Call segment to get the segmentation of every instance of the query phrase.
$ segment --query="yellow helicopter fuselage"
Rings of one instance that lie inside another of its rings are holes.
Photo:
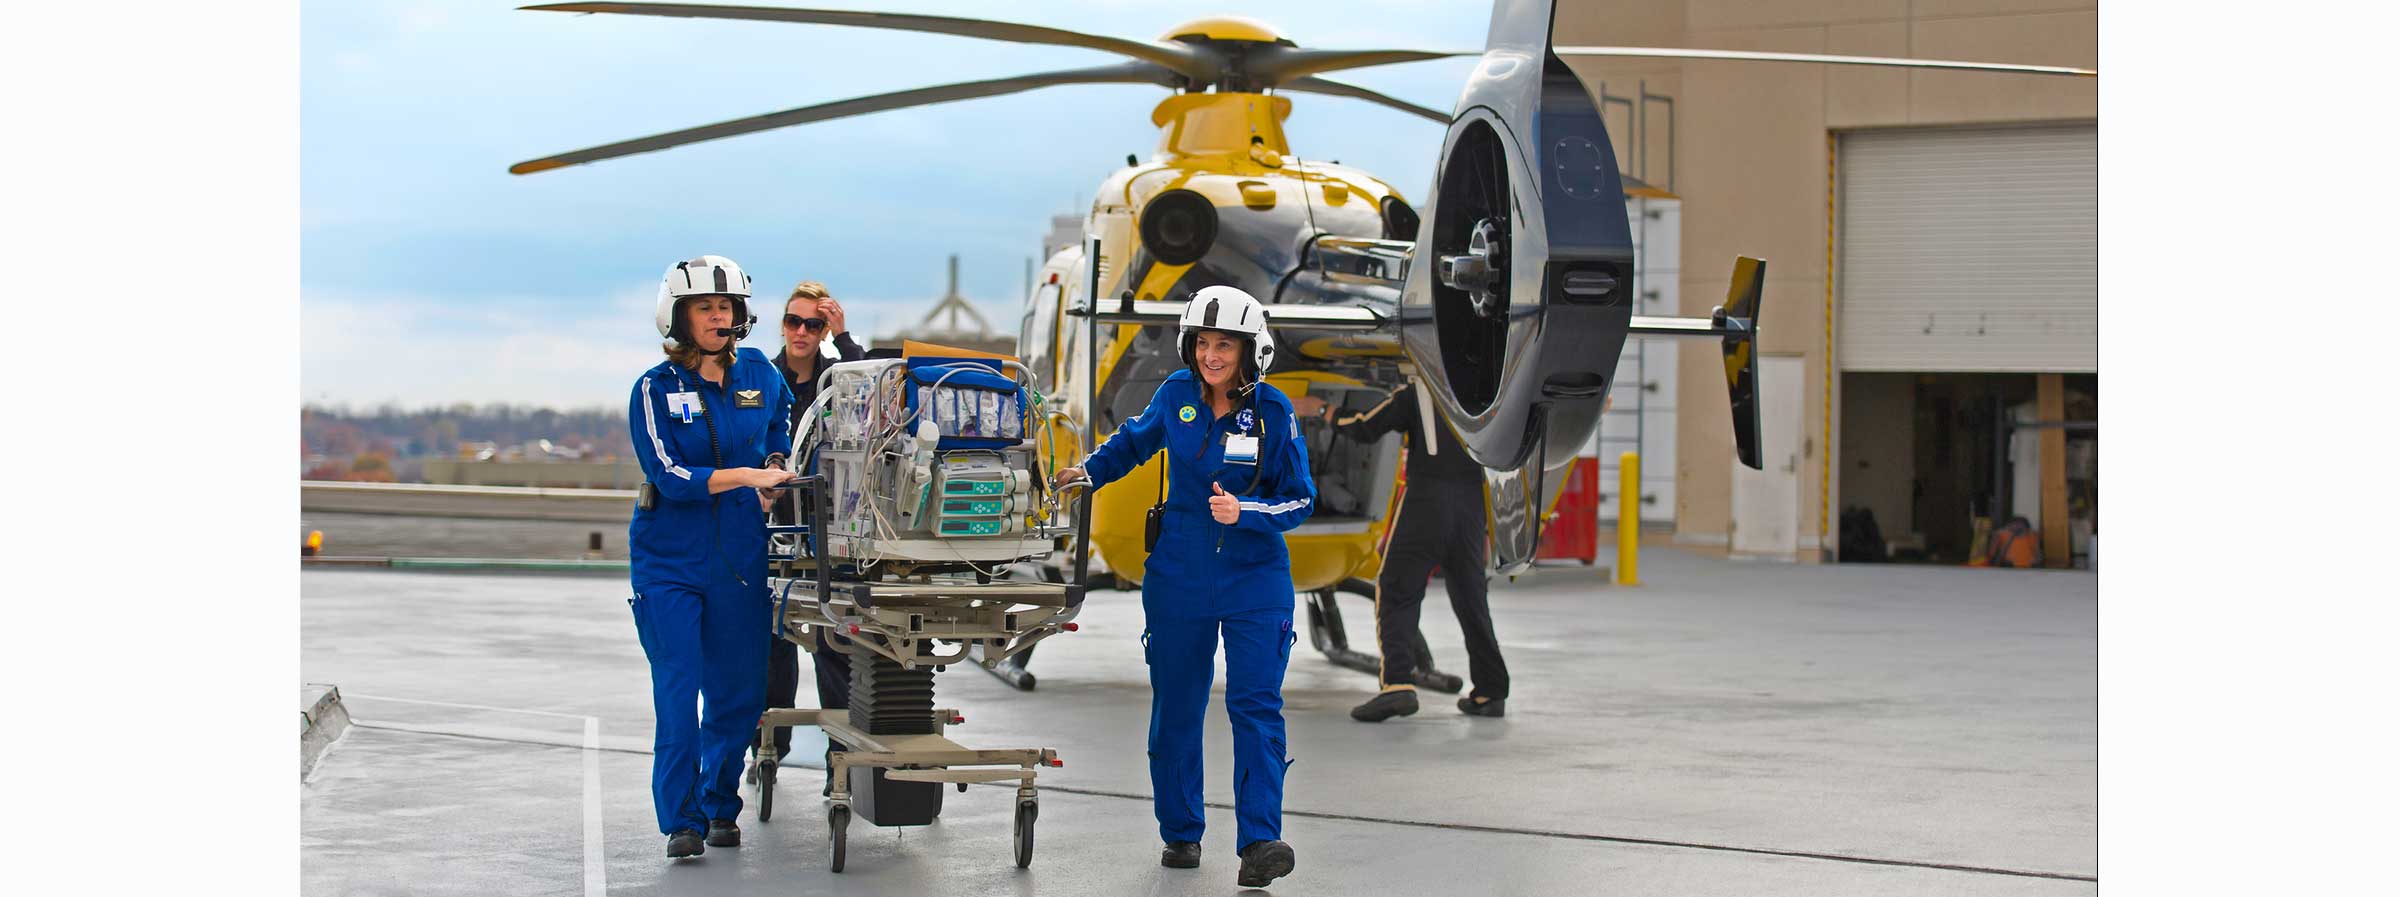
[[[1092,291],[1086,245],[1065,250],[1050,258],[1039,280],[1054,288],[1034,290],[1028,319],[1050,324],[1028,329],[1026,353],[1038,365],[1049,365],[1055,402],[1067,408],[1043,443],[1047,469],[1071,466],[1092,446],[1079,444],[1077,424],[1096,410],[1085,407],[1087,365],[1095,370],[1102,393],[1128,368],[1128,353],[1157,350],[1159,340],[1144,341],[1141,325],[1105,325],[1095,360],[1081,320],[1062,313],[1089,295],[1115,297],[1129,292],[1138,300],[1178,299],[1201,286],[1241,277],[1205,260],[1163,259],[1144,249],[1141,214],[1169,191],[1186,191],[1207,200],[1228,237],[1252,241],[1241,253],[1262,260],[1256,276],[1272,278],[1312,235],[1383,237],[1384,200],[1400,198],[1390,184],[1356,169],[1295,158],[1280,126],[1292,109],[1284,96],[1235,92],[1177,94],[1162,101],[1152,113],[1162,138],[1154,160],[1117,170],[1101,183],[1086,219],[1086,232],[1100,241],[1099,289]],[[1377,548],[1391,517],[1398,471],[1395,452],[1386,452],[1382,488],[1366,513],[1306,525],[1287,535],[1295,588],[1304,592],[1331,588],[1351,578],[1372,579],[1380,564]],[[1293,398],[1315,392],[1363,390],[1383,394],[1400,385],[1405,355],[1395,339],[1319,341],[1282,353],[1266,381]],[[1154,458],[1093,496],[1092,539],[1095,551],[1118,577],[1139,581],[1147,554],[1142,543],[1146,513],[1159,494],[1159,460]],[[1364,379],[1312,365],[1312,356],[1375,360],[1383,375]],[[1093,432],[1103,440],[1116,428],[1105,399]],[[1238,283],[1266,302],[1276,298],[1253,283]]]

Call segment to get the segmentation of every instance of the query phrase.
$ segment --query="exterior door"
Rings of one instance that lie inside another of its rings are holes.
[[[1846,372],[2095,372],[2097,356],[2097,128],[2087,123],[2060,126],[1868,130],[1844,134],[1840,144],[1841,232],[1838,362]]]
[[[1762,470],[1751,470],[1736,460],[1732,462],[1734,532],[1730,535],[1732,553],[1786,560],[1796,559],[1799,508],[1798,489],[1803,391],[1803,362],[1798,356],[1763,356],[1759,358],[1761,445]]]

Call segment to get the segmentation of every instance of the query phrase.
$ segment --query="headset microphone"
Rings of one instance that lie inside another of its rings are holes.
[[[736,340],[746,339],[756,321],[755,315],[749,321],[736,328],[717,328],[713,330],[714,335],[722,337],[730,337]]]

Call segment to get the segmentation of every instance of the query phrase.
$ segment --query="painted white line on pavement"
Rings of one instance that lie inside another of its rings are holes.
[[[485,711],[525,714],[581,720],[583,724],[583,798],[584,892],[587,897],[606,897],[605,844],[603,837],[603,808],[599,767],[600,746],[598,717],[549,711],[349,693],[348,698]]]
[[[602,833],[603,814],[601,796],[599,718],[586,716],[584,731],[584,823],[585,897],[606,897],[605,844]]]
[[[345,698],[361,698],[399,703],[458,708],[465,709],[535,715],[584,720],[595,718],[579,714],[562,713],[549,711],[414,699],[345,692]]]

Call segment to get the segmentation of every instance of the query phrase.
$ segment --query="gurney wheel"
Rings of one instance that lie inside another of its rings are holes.
[[[758,817],[762,823],[771,819],[777,775],[777,764],[771,760],[761,759],[757,764],[757,779],[760,803]]]
[[[831,855],[830,870],[838,874],[843,871],[846,854],[846,831],[851,813],[849,806],[842,804],[837,804],[830,808],[828,818],[831,836]]]
[[[1035,821],[1038,815],[1038,804],[1034,801],[1029,800],[1018,803],[1015,818],[1015,861],[1019,868],[1029,867],[1033,854]]]

